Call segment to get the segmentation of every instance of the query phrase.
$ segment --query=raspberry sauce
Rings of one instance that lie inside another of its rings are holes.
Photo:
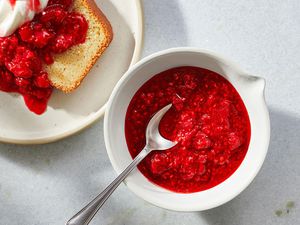
[[[47,104],[52,92],[52,87],[48,78],[47,72],[43,70],[43,65],[54,63],[53,54],[62,53],[66,51],[71,47],[85,42],[88,26],[87,22],[83,15],[71,11],[70,7],[73,0],[50,0],[46,8],[40,13],[35,16],[33,20],[22,25],[15,33],[8,37],[0,38],[0,90],[7,92],[17,92],[23,95],[25,103],[30,110],[37,114],[41,114],[45,112]],[[36,8],[40,7],[39,1],[35,0],[31,2],[31,7]],[[11,0],[11,5],[15,2]]]
[[[128,148],[132,157],[136,156],[145,145],[145,133],[147,125],[153,115],[163,107],[170,103],[174,104],[161,121],[160,130],[162,136],[179,144],[167,151],[154,151],[144,159],[138,167],[142,174],[155,184],[175,192],[188,193],[202,191],[218,185],[232,175],[241,164],[247,152],[251,133],[249,117],[243,101],[235,89],[227,80],[217,73],[205,69],[194,67],[180,67],[171,69],[156,75],[149,80],[136,92],[129,105],[125,121],[125,131]]]
[[[9,0],[12,7],[13,6],[14,6],[16,2],[16,0]]]

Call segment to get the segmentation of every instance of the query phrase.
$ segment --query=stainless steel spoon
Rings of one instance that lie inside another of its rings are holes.
[[[168,140],[162,137],[159,132],[159,124],[162,118],[166,112],[173,106],[169,104],[156,113],[152,118],[149,123],[146,130],[146,145],[143,150],[139,153],[127,168],[100,194],[86,206],[68,221],[66,225],[88,225],[97,212],[109,197],[119,185],[129,174],[149,153],[154,150],[165,150],[171,148],[177,144]]]

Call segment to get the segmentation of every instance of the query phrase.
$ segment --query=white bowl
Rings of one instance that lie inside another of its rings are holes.
[[[128,150],[125,138],[124,129],[125,115],[130,101],[138,89],[148,80],[153,76],[158,73],[174,67],[185,66],[196,66],[211,70],[225,77],[238,91],[244,102],[249,114],[251,126],[251,138],[248,151],[242,163],[236,171],[226,180],[220,184],[210,189],[199,192],[187,194],[182,194],[169,191],[152,183],[138,170],[132,172],[125,182],[129,188],[137,195],[147,201],[162,208],[179,211],[200,211],[216,207],[229,201],[235,197],[249,185],[260,169],[265,158],[268,149],[270,134],[270,124],[268,110],[264,98],[264,91],[265,83],[264,79],[249,75],[239,68],[238,66],[224,58],[214,53],[193,48],[174,48],[156,53],[143,59],[130,69],[126,73],[117,84],[108,102],[104,123],[104,133],[106,146],[109,157],[112,164],[117,173],[121,173],[132,160]]]

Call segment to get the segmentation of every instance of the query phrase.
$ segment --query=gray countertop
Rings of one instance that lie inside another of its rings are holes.
[[[144,56],[163,49],[180,46],[194,46],[218,52],[230,58],[251,74],[265,77],[267,81],[266,97],[270,112],[272,127],[270,148],[262,169],[252,184],[236,198],[223,206],[204,212],[180,213],[167,211],[151,205],[138,198],[122,184],[100,211],[91,224],[96,225],[144,225],[167,224],[186,225],[190,224],[209,225],[245,225],[262,224],[267,225],[276,224],[295,225],[300,224],[300,95],[300,0],[239,0],[208,1],[192,0],[144,0],[145,24],[145,37]],[[98,193],[114,178],[115,174],[107,156],[103,138],[103,119],[95,125],[79,134],[56,143],[38,146],[20,146],[0,144],[0,225],[62,225],[89,200]],[[287,211],[286,204],[291,201],[295,204]]]

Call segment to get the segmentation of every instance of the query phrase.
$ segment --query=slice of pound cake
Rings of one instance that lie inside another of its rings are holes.
[[[6,92],[15,92],[22,95],[26,104],[30,111],[40,115],[46,111],[48,102],[52,93],[54,87],[65,92],[70,92],[79,86],[81,82],[104,51],[109,45],[112,40],[113,35],[111,26],[109,22],[93,0],[48,0],[22,1],[0,0],[0,90]]]
[[[45,70],[48,74],[52,86],[67,93],[72,91],[77,88],[95,63],[112,41],[113,35],[112,28],[106,17],[93,0],[75,0],[73,6],[72,10],[81,14],[85,17],[88,23],[88,28],[85,42],[75,46],[64,52],[53,56],[54,62],[55,63],[45,66]]]

